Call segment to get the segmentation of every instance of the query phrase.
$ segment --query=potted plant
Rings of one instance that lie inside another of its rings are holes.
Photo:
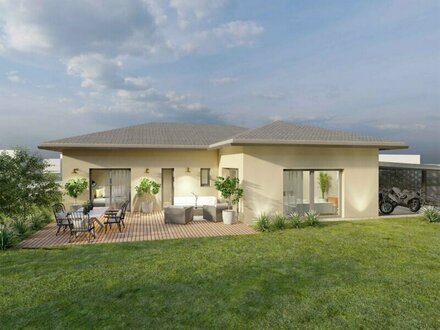
[[[84,178],[78,178],[76,179],[72,179],[68,180],[65,184],[65,188],[67,195],[75,199],[75,203],[72,206],[73,209],[77,209],[81,206],[77,203],[77,200],[78,196],[82,194],[87,188],[88,187],[88,183],[86,179]]]
[[[232,208],[233,205],[238,204],[239,200],[243,197],[243,189],[239,187],[239,179],[237,178],[225,177],[227,178],[221,177],[217,177],[214,183],[216,189],[220,192],[222,197],[227,200],[228,205],[228,209],[222,211],[222,215],[224,224],[231,224],[235,221],[236,217],[236,212]]]
[[[141,197],[145,196],[145,200],[141,203],[141,206],[142,212],[149,213],[153,211],[153,195],[159,194],[158,193],[160,188],[160,184],[159,184],[154,181],[147,178],[143,178],[140,182],[138,186],[135,187],[136,192],[139,197]]]
[[[330,179],[331,181],[331,178],[327,172],[320,172],[319,174],[318,181],[321,192],[321,197],[320,202],[325,202],[325,194],[327,194],[330,188],[331,184]]]

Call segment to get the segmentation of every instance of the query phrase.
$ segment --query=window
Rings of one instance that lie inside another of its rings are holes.
[[[225,177],[238,178],[238,169],[236,168],[222,168],[222,176]]]
[[[201,168],[200,177],[200,182],[201,186],[210,186],[210,169],[208,168]]]
[[[341,170],[284,170],[283,189],[283,194],[284,214],[298,213],[302,214],[311,210],[317,211],[320,215],[338,215],[340,206],[340,186]]]

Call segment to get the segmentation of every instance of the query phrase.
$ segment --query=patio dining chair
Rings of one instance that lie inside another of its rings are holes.
[[[111,224],[115,224],[118,226],[119,232],[123,232],[122,231],[121,223],[124,229],[125,228],[125,224],[124,222],[126,210],[128,206],[129,202],[130,201],[126,201],[119,210],[110,210],[106,212],[105,217],[106,219],[104,223],[105,227],[105,233],[107,230],[107,226],[108,224],[111,230]]]
[[[58,229],[56,233],[56,237],[58,235],[62,227],[64,227],[63,232],[68,228],[70,229],[71,225],[70,220],[66,211],[64,204],[60,203],[57,203],[52,206],[53,211]]]
[[[88,233],[89,242],[91,237],[96,238],[95,228],[94,224],[94,220],[90,218],[89,214],[85,214],[81,211],[76,211],[78,212],[73,212],[68,215],[68,217],[71,223],[71,235],[69,241],[70,243],[72,240],[72,238],[76,238],[81,232]]]

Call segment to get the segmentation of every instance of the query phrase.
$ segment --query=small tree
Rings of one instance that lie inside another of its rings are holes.
[[[327,194],[330,188],[331,184],[330,179],[331,181],[331,177],[330,177],[327,172],[320,172],[319,175],[318,181],[323,199],[325,198],[325,194]]]
[[[154,181],[147,178],[143,178],[140,182],[138,186],[134,187],[138,195],[141,196],[145,194],[149,194],[156,195],[159,191],[161,185],[159,184]]]
[[[75,203],[77,203],[77,199],[79,195],[80,195],[86,190],[88,186],[88,181],[84,178],[79,178],[75,179],[71,179],[67,181],[65,185],[66,193],[71,197],[75,199]]]
[[[18,148],[11,155],[4,152],[0,154],[0,185],[1,189],[0,198],[0,212],[9,217],[14,217],[18,216],[24,219],[32,213],[34,209],[39,209],[46,208],[57,202],[61,201],[62,194],[60,190],[60,186],[56,181],[56,175],[46,171],[48,165],[44,159],[36,154],[32,154],[28,151],[24,149]]]
[[[239,179],[237,178],[225,177],[227,178],[221,177],[217,177],[214,183],[215,188],[221,193],[221,196],[227,200],[229,209],[231,209],[233,205],[238,204],[239,200],[243,197],[243,189],[239,187]]]

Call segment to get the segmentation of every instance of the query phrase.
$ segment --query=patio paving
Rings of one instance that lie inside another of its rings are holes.
[[[83,233],[76,238],[73,242],[69,243],[70,231],[61,232],[56,236],[57,227],[55,223],[51,223],[19,244],[20,248],[42,248],[67,245],[74,245],[141,241],[145,241],[186,238],[243,235],[255,234],[257,232],[249,226],[241,223],[236,223],[232,225],[225,225],[221,222],[217,223],[204,220],[193,221],[185,225],[171,224],[165,224],[164,219],[163,212],[156,212],[152,214],[135,213],[126,213],[125,226],[121,234],[118,230],[117,226],[113,225],[111,229],[107,228],[107,233],[97,225],[97,235],[96,239],[88,240],[87,234]]]

